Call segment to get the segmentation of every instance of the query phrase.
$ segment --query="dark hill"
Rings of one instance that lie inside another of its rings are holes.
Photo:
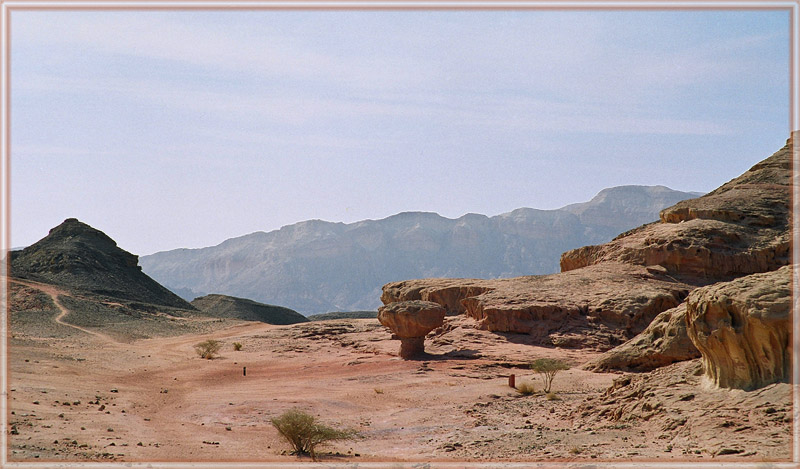
[[[104,233],[71,217],[51,230],[46,237],[21,251],[11,253],[11,275],[17,278],[28,279],[113,298],[169,307],[194,310],[191,305],[143,273],[138,263],[138,257],[118,247],[115,241]]]
[[[211,316],[222,318],[227,318],[257,321],[277,325],[284,325],[306,322],[310,320],[293,310],[283,307],[260,303],[247,299],[215,294],[210,294],[193,300],[191,304],[199,310]]]

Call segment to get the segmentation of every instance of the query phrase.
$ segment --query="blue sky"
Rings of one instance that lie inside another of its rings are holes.
[[[628,184],[665,185],[678,190],[708,191],[733,178],[781,147],[789,134],[789,14],[787,10],[579,11],[527,10],[495,11],[14,11],[11,15],[11,245],[29,245],[67,217],[76,217],[111,235],[123,248],[140,255],[181,247],[203,247],[255,231],[267,231],[306,219],[350,222],[412,210],[433,211],[452,218],[471,212],[494,215],[525,206],[548,209],[589,199],[604,187]]]

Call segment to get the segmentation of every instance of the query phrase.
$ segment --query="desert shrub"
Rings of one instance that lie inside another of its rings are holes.
[[[561,400],[555,392],[548,392],[546,395],[546,399],[549,401]]]
[[[535,391],[534,385],[531,383],[520,383],[516,388],[517,392],[523,395],[532,395]]]
[[[238,342],[234,342],[233,345],[234,351],[241,351],[242,347],[242,344]]]
[[[210,339],[194,345],[194,349],[201,358],[207,359],[211,359],[215,357],[217,353],[220,349],[222,344],[218,340]]]
[[[545,385],[544,390],[545,393],[550,393],[551,388],[554,377],[560,370],[566,370],[570,368],[568,364],[561,360],[550,358],[540,358],[530,364],[531,369],[535,371],[541,375]]]
[[[291,409],[277,417],[269,419],[272,424],[285,439],[289,442],[293,449],[293,454],[302,455],[309,455],[316,461],[316,446],[337,440],[348,440],[353,439],[357,436],[357,432],[349,429],[341,430],[326,426],[318,422],[315,417],[298,409]]]

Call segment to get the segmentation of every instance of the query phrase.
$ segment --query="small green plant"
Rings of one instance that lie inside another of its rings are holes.
[[[234,351],[241,351],[242,349],[242,344],[238,342],[234,342],[233,345]]]
[[[270,419],[271,423],[293,448],[293,454],[300,455],[310,455],[312,459],[316,461],[316,447],[337,440],[352,440],[358,435],[356,431],[348,429],[344,430],[337,429],[318,423],[315,417],[298,409],[291,409],[276,417]]]
[[[520,383],[516,388],[517,392],[523,395],[530,395],[534,394],[535,390],[534,385],[531,383]]]
[[[210,339],[194,345],[194,349],[201,358],[206,359],[213,359],[219,351],[222,345],[218,340]]]
[[[553,380],[558,371],[570,369],[569,365],[561,360],[549,358],[542,358],[534,361],[530,364],[531,369],[535,371],[541,375],[545,385],[544,390],[545,393],[550,393]]]

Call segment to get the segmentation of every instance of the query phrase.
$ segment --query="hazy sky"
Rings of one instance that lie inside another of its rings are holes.
[[[434,211],[451,218],[472,212],[494,215],[521,207],[554,208],[589,199],[604,187],[628,184],[665,185],[678,190],[708,191],[735,177],[782,146],[789,134],[789,11],[625,11],[291,11],[255,11],[14,11],[11,15],[11,245],[32,244],[65,219],[74,216],[109,234],[122,248],[141,255],[167,249],[215,245],[228,238],[315,218],[342,222],[382,218],[404,210]]]

